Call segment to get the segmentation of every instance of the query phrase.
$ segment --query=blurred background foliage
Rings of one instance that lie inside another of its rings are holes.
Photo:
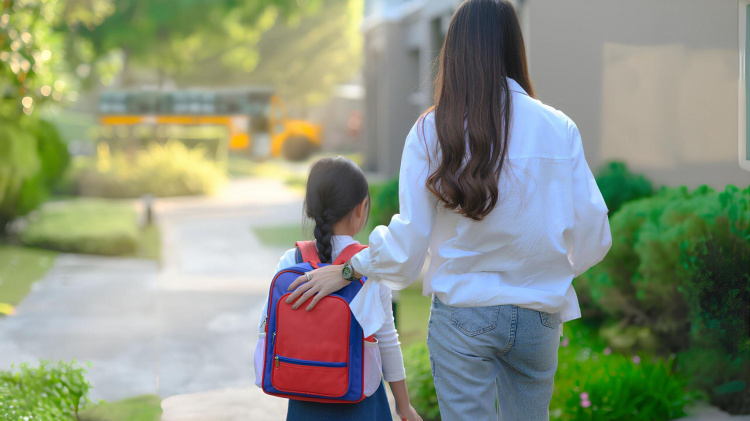
[[[27,214],[50,196],[50,191],[65,194],[83,193],[119,197],[135,197],[147,193],[159,196],[212,193],[222,184],[225,156],[215,164],[217,145],[208,145],[206,160],[201,158],[201,152],[182,150],[157,136],[139,142],[146,148],[138,153],[114,151],[106,159],[98,149],[96,159],[78,158],[70,172],[65,171],[71,161],[65,140],[47,118],[68,124],[69,117],[60,117],[58,107],[79,100],[79,91],[114,84],[123,87],[170,82],[183,86],[221,84],[277,86],[291,107],[304,107],[324,101],[335,85],[350,80],[360,65],[361,37],[358,29],[362,16],[362,0],[272,0],[254,3],[231,0],[177,0],[168,2],[137,0],[3,0],[0,15],[0,82],[3,94],[0,98],[0,233],[13,218]],[[155,171],[171,153],[178,157],[167,173]]]
[[[160,86],[168,80],[182,86],[201,86],[242,84],[277,86],[282,97],[294,106],[317,104],[326,98],[333,86],[354,76],[361,59],[361,38],[359,27],[362,17],[362,0],[281,0],[244,2],[233,0],[184,0],[165,2],[142,0],[89,0],[98,5],[100,19],[91,24],[68,24],[64,29],[69,60],[78,71],[77,75],[88,82],[100,81],[107,85],[112,84],[117,76],[121,87],[134,86],[147,82]]]

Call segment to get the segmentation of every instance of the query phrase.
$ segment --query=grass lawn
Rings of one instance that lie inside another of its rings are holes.
[[[399,334],[399,338],[403,347],[416,343],[425,343],[427,338],[427,333],[431,302],[430,297],[426,297],[422,295],[422,286],[421,282],[416,282],[409,287],[394,294],[398,294],[396,314],[396,326]]]
[[[161,233],[157,225],[152,225],[140,229],[138,249],[135,255],[137,257],[159,261],[161,258]]]
[[[241,155],[234,154],[229,156],[227,163],[227,171],[229,175],[233,177],[246,176],[281,179],[287,186],[297,190],[304,191],[308,172],[311,165],[320,158],[327,156],[332,154],[316,154],[304,161],[300,162],[290,162],[279,158],[262,161],[253,160]],[[359,165],[363,163],[363,158],[361,154],[344,154]]]
[[[263,161],[255,161],[242,156],[230,155],[227,162],[227,172],[231,177],[246,176],[278,179],[282,181],[288,186],[294,189],[304,191],[306,183],[308,169],[312,162],[311,160],[299,163],[294,163],[286,162],[280,159],[275,159]]]
[[[143,395],[112,402],[104,403],[87,408],[79,413],[79,421],[156,421],[160,420],[162,412],[161,407],[161,397],[154,395]]]
[[[129,202],[94,199],[80,199],[50,203],[44,206],[35,217],[31,218],[27,227],[20,235],[21,242],[29,246],[65,252],[121,256],[134,256],[158,260],[160,253],[160,235],[157,227],[148,227],[143,229],[139,227],[137,214]]]
[[[312,231],[315,225],[310,221],[308,226],[304,227],[300,224],[251,227],[252,231],[265,246],[290,248],[294,247],[295,242],[312,239]],[[368,243],[367,233],[363,231],[354,238],[361,243]]]
[[[41,278],[52,266],[56,253],[44,250],[26,248],[18,246],[0,245],[0,304],[4,303],[13,306],[18,305],[29,292],[33,283]],[[0,308],[0,314],[4,313]]]

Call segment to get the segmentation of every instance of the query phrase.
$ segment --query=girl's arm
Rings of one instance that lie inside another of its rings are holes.
[[[395,399],[396,405],[396,410],[400,417],[410,421],[421,420],[411,405],[405,380],[405,373],[404,364],[397,331],[395,327],[392,309],[392,293],[389,288],[382,286],[379,292],[380,303],[385,314],[385,323],[374,335],[378,341],[382,364],[384,380],[388,382]]]
[[[375,332],[374,336],[378,341],[378,345],[381,357],[383,372],[383,377],[386,382],[392,382],[404,380],[406,376],[401,348],[398,338],[398,333],[395,327],[392,306],[392,294],[390,289],[386,287],[381,287],[379,293],[380,304],[385,315],[385,319],[383,325]]]
[[[401,380],[394,382],[389,382],[390,387],[395,399],[396,405],[396,411],[402,420],[413,421],[423,421],[417,413],[415,409],[411,406],[409,399],[408,392],[405,380]]]

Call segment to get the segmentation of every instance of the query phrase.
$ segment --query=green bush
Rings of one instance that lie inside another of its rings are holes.
[[[595,352],[593,348],[571,345],[560,348],[558,370],[556,374],[554,394],[550,407],[551,420],[641,420],[646,421],[671,420],[685,415],[684,407],[693,400],[694,395],[686,391],[687,381],[674,371],[674,358],[664,359],[622,355],[599,348]]]
[[[55,364],[45,361],[41,361],[38,367],[31,367],[27,364],[22,364],[16,369],[12,368],[8,371],[0,371],[0,418],[10,420],[31,420],[48,421],[77,420],[77,414],[84,404],[91,386],[85,378],[85,369],[80,367],[74,362],[69,363],[59,362]]]
[[[428,346],[424,343],[419,343],[406,348],[403,353],[404,363],[406,370],[406,379],[411,403],[417,412],[426,421],[440,420],[440,415],[438,403],[432,376]]]
[[[370,186],[371,205],[371,209],[369,221],[369,225],[373,228],[379,225],[387,225],[390,223],[392,216],[399,212],[399,180],[396,178],[381,184],[374,184]]]
[[[596,329],[577,321],[565,324],[565,335],[558,354],[558,368],[555,378],[554,392],[550,406],[551,420],[642,420],[646,421],[669,420],[684,416],[684,407],[699,395],[686,390],[688,382],[684,374],[675,371],[673,356],[667,359],[613,353],[596,334]],[[439,408],[431,372],[428,348],[423,342],[404,349],[404,355],[409,393],[412,405],[425,420],[440,420]]]
[[[41,174],[47,186],[51,186],[63,175],[70,162],[70,156],[68,152],[67,145],[63,140],[55,126],[51,123],[45,120],[39,120],[33,128],[33,134],[37,138],[38,150],[41,162]]]
[[[611,162],[599,170],[596,179],[597,184],[608,207],[610,214],[614,213],[621,208],[623,204],[638,199],[651,196],[653,193],[653,188],[652,183],[641,174],[635,174],[630,172],[625,164],[621,162]]]
[[[50,188],[56,181],[67,165],[69,160],[67,148],[53,125],[43,120],[24,119],[18,122],[0,121],[0,232],[15,217],[24,215],[37,207],[47,198]]]
[[[34,218],[30,218],[28,226],[21,232],[20,237],[24,244],[31,246],[66,252],[108,255],[132,255],[138,250],[139,240],[139,229],[136,211],[130,205],[94,200],[79,200],[68,202],[52,203],[42,209]]]
[[[692,389],[703,391],[713,404],[732,414],[750,414],[750,388],[746,385],[750,384],[750,356],[746,353],[733,356],[715,345],[709,337],[701,342],[696,343],[688,350],[677,355],[677,368],[682,375],[690,380],[689,384]]]
[[[130,154],[125,152],[110,153],[106,143],[100,143],[98,149],[98,159],[87,169],[80,171],[78,178],[78,191],[86,196],[123,198],[140,196],[150,194],[159,197],[190,195],[213,194],[225,180],[225,171],[221,165],[206,158],[206,152],[200,148],[189,149],[184,144],[174,141],[162,145],[153,142],[147,148],[138,150]]]
[[[617,322],[602,332],[610,338],[624,338],[641,335],[631,341],[621,341],[625,347],[634,346],[664,352],[685,352],[694,347],[714,350],[728,361],[740,360],[731,367],[744,366],[750,361],[750,188],[742,190],[729,185],[721,194],[705,186],[691,192],[684,188],[664,189],[653,197],[625,204],[611,219],[613,247],[605,259],[577,280],[576,284],[587,297],[582,302],[595,307],[595,311]],[[750,412],[750,393],[745,385],[750,384],[750,370],[738,371],[727,367],[728,372],[719,372],[724,365],[719,365],[712,376],[718,383],[700,386],[712,397],[712,402],[731,412]],[[738,390],[718,394],[713,390],[733,381],[744,386]],[[683,358],[679,362],[689,372],[692,362]]]

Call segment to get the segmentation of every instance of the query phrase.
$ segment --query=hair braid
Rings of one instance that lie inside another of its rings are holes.
[[[325,210],[322,216],[316,216],[315,219],[316,225],[314,230],[314,234],[316,241],[316,246],[321,263],[331,263],[332,259],[332,238],[333,232],[330,220],[329,212]]]
[[[313,230],[318,256],[322,263],[331,263],[333,259],[333,248],[334,234],[343,234],[334,232],[334,226],[353,215],[352,211],[369,196],[368,184],[363,172],[354,162],[347,158],[339,156],[333,156],[320,159],[313,164],[310,170],[307,182],[304,208],[306,216],[314,221],[315,225]]]

